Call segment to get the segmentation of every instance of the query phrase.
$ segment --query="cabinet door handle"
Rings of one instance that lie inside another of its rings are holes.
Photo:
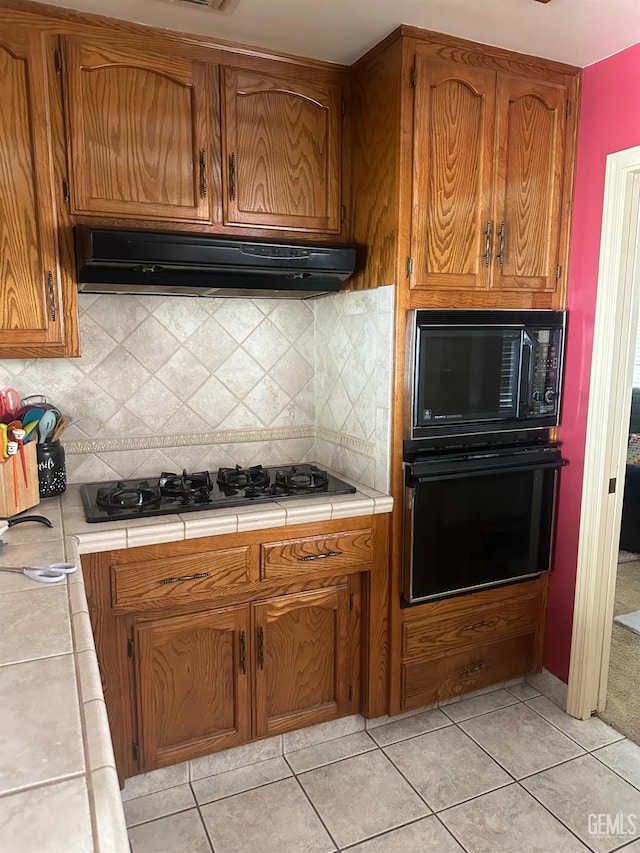
[[[302,557],[296,558],[300,561],[311,561],[329,558],[343,555],[343,552],[337,551],[329,551],[329,552],[317,554],[318,555],[309,555]]]
[[[207,162],[206,149],[202,148],[200,152],[200,185],[201,195],[203,199],[207,197],[208,186],[207,169]]]
[[[229,170],[230,176],[230,196],[232,201],[236,201],[236,155],[232,152],[230,156]]]
[[[52,271],[48,271],[47,276],[48,302],[49,300],[49,310],[51,321],[55,321],[57,314],[56,309],[54,287],[53,276]]]
[[[501,222],[499,233],[499,251],[497,256],[499,265],[503,266],[504,261],[505,245],[505,223]]]
[[[495,625],[495,620],[481,620],[481,621],[464,626],[462,630],[465,631],[474,630],[481,627],[487,627]]]
[[[479,663],[472,664],[462,668],[459,672],[459,677],[465,677],[470,675],[476,672],[484,670],[489,668],[493,665],[489,662],[477,662]]]
[[[243,630],[240,635],[240,667],[243,674],[246,674],[246,635]]]
[[[491,255],[491,247],[492,225],[491,221],[487,221],[486,228],[484,232],[485,242],[484,262],[485,266],[489,266]]]
[[[181,582],[196,579],[208,578],[210,575],[209,571],[204,573],[196,573],[191,575],[174,577],[170,577],[159,581],[160,584],[165,584]]]
[[[257,632],[258,638],[258,665],[261,671],[264,669],[264,632],[262,627],[259,627]]]

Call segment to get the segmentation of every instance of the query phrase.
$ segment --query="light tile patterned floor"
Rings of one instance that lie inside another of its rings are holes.
[[[640,853],[640,748],[597,718],[578,722],[527,685],[520,684],[490,692],[323,743],[316,743],[254,764],[127,800],[125,806],[133,853],[401,853],[575,853],[579,851]]]

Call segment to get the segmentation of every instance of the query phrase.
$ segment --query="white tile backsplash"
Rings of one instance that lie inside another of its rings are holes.
[[[316,461],[383,491],[388,491],[394,288],[389,286],[370,291],[342,293],[309,302],[292,300],[206,299],[79,294],[81,358],[77,359],[0,360],[0,385],[13,384],[22,396],[41,393],[79,422],[65,434],[69,483],[157,474],[158,468],[215,468],[222,465]],[[135,439],[133,449],[121,450],[119,439]]]

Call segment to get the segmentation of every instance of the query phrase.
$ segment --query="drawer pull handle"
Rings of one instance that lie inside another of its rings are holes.
[[[243,630],[240,635],[240,667],[243,674],[246,674],[246,635]]]
[[[309,555],[302,557],[297,558],[300,561],[311,561],[328,558],[339,556],[341,556],[343,552],[337,551],[329,551],[329,552],[317,554],[318,555]]]
[[[167,578],[160,581],[160,584],[165,584],[174,583],[196,579],[208,578],[210,575],[209,571],[204,573],[196,573],[191,575]]]
[[[486,619],[475,623],[464,626],[462,630],[465,631],[474,630],[481,627],[489,627],[495,625],[495,620],[486,620]]]
[[[258,663],[260,670],[264,670],[264,632],[262,627],[259,627],[258,632]]]
[[[472,664],[462,668],[459,673],[459,677],[465,677],[479,671],[481,671],[489,668],[493,665],[489,662],[477,662],[479,663]]]

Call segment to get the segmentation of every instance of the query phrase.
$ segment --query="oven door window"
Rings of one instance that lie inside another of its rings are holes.
[[[415,426],[423,427],[449,423],[508,419],[517,416],[521,331],[517,329],[491,328],[448,329],[422,326],[418,328],[418,341],[415,398]]]
[[[477,472],[423,479],[416,482],[411,515],[412,530],[408,584],[411,595],[405,597],[412,602],[517,580],[549,569],[552,523],[557,471],[554,467],[503,471]]]

